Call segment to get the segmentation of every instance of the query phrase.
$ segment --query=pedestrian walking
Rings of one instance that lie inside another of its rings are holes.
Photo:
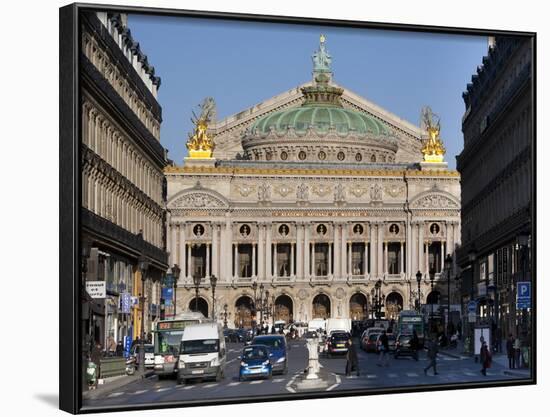
[[[389,366],[388,359],[389,344],[387,335],[385,330],[384,330],[379,338],[379,359],[378,366]]]
[[[482,368],[480,372],[485,376],[486,376],[486,370],[491,367],[492,357],[491,351],[489,350],[486,342],[483,342],[482,346],[480,350],[480,358],[482,366]]]
[[[353,344],[351,337],[348,341],[348,348],[346,356],[346,376],[350,376],[352,371],[356,371],[357,376],[361,375],[360,374],[357,351],[355,344]]]
[[[515,369],[515,360],[514,343],[514,339],[511,333],[509,336],[506,343],[506,348],[509,365],[509,369]]]
[[[113,336],[111,334],[108,338],[107,347],[108,354],[109,356],[113,356],[117,353],[116,352],[117,345]]]
[[[424,368],[424,374],[427,375],[427,371],[432,367],[434,371],[434,375],[438,375],[438,373],[436,367],[437,363],[436,362],[438,350],[438,347],[437,340],[434,335],[429,342],[427,356],[430,362],[426,368]]]
[[[518,337],[515,338],[514,345],[515,365],[516,368],[520,368],[523,366],[522,365],[520,361],[521,357],[521,342],[518,335]]]
[[[412,336],[410,340],[410,345],[413,355],[414,360],[418,362],[418,351],[420,343],[416,330],[413,330],[413,332]]]

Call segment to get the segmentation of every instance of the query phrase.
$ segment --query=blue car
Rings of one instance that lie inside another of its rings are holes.
[[[253,345],[255,344],[244,347],[240,360],[241,358],[239,374],[239,382],[249,378],[262,377],[272,378],[272,364],[269,355],[269,349],[263,345]]]
[[[258,335],[252,341],[252,345],[264,345],[268,347],[273,368],[273,373],[287,374],[288,370],[287,349],[287,344],[284,336],[280,335]]]

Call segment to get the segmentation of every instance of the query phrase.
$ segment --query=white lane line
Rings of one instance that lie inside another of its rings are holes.
[[[366,375],[368,379],[373,379],[378,378],[378,376],[374,374],[368,374]]]
[[[327,388],[326,391],[330,391],[335,388],[341,384],[341,379],[339,375],[335,375],[336,379],[336,383]]]
[[[211,383],[213,384],[208,384],[203,386],[203,388],[209,388],[214,387],[220,384],[216,383]]]
[[[169,387],[165,387],[167,388],[160,388],[154,391],[158,392],[161,392],[173,389]]]
[[[236,386],[241,384],[241,382],[232,382],[227,385],[229,386]]]
[[[145,390],[139,390],[131,394],[134,395],[139,395],[144,393],[148,391],[149,390],[143,389]]]
[[[407,372],[409,373],[406,373],[407,377],[418,377],[419,375],[419,374],[411,372]]]
[[[282,382],[286,379],[282,378],[276,378],[278,379],[273,379],[273,382],[280,383],[278,382]]]
[[[468,372],[464,371],[463,373],[468,376],[477,376],[477,373],[472,372]]]
[[[237,360],[237,358],[234,358],[234,359],[227,361],[226,364],[232,363],[233,362]]]
[[[390,378],[394,378],[398,377],[398,375],[394,373],[389,373],[388,376]]]
[[[185,386],[182,388],[186,390],[194,388],[196,386],[194,385],[188,385],[186,386]]]
[[[114,392],[116,393],[112,393],[107,396],[108,398],[112,398],[117,397],[124,394],[123,392]]]
[[[293,393],[297,392],[291,386],[294,381],[301,373],[302,372],[298,372],[292,377],[286,385],[285,387],[289,392]]]
[[[260,384],[264,382],[264,380],[253,380],[255,381],[251,381],[250,384]]]

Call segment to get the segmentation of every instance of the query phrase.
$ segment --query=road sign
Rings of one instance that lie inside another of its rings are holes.
[[[467,306],[469,314],[470,313],[475,313],[477,310],[477,302],[475,301],[470,301]]]
[[[517,298],[516,303],[518,309],[525,309],[531,307],[531,282],[517,282]]]
[[[124,291],[121,295],[121,309],[123,314],[129,314],[131,311],[131,294]]]

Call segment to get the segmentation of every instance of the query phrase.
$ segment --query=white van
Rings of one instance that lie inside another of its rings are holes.
[[[222,326],[217,323],[203,323],[199,324],[192,324],[185,327],[181,340],[179,353],[177,377],[178,383],[184,383],[189,379],[198,379],[213,378],[217,381],[223,380],[226,362],[226,349],[224,336]]]
[[[311,331],[317,331],[321,328],[324,332],[326,329],[326,320],[321,318],[316,318],[308,322],[308,330]]]
[[[326,322],[326,330],[328,337],[334,332],[340,332],[351,333],[351,319],[347,318],[328,318]]]

